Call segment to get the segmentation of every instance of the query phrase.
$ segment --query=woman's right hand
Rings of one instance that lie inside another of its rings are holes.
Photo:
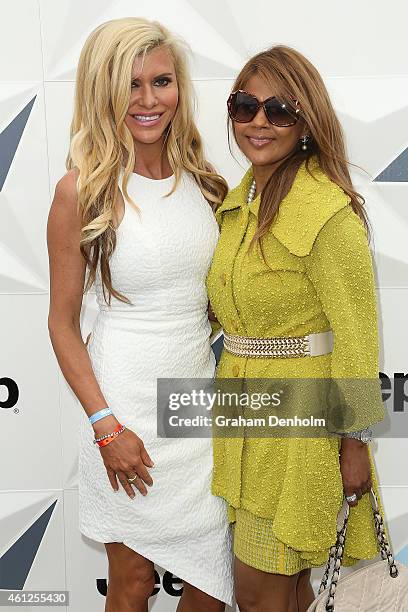
[[[130,498],[135,498],[135,494],[132,485],[136,487],[143,496],[147,495],[146,483],[149,487],[153,485],[153,481],[146,467],[153,467],[154,464],[146,450],[142,440],[131,430],[126,428],[121,434],[117,435],[113,441],[105,446],[99,448],[108,476],[110,483],[116,492],[119,488],[117,477]],[[128,478],[132,478],[137,473],[137,478],[131,483],[128,482]]]

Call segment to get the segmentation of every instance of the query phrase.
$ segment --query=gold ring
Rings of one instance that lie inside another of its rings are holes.
[[[138,475],[136,474],[131,478],[127,478],[128,482],[131,483],[135,481],[138,477]]]

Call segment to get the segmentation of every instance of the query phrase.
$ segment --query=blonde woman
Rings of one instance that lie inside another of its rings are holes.
[[[49,327],[52,343],[64,376],[81,403],[79,474],[79,524],[82,534],[105,544],[110,567],[106,611],[145,611],[154,586],[154,562],[184,580],[184,590],[177,609],[181,612],[219,611],[232,601],[229,533],[223,501],[210,495],[211,441],[207,439],[160,439],[156,437],[156,382],[158,377],[212,377],[216,361],[210,347],[205,279],[218,237],[218,228],[210,206],[220,204],[227,191],[226,183],[205,160],[201,140],[191,114],[192,91],[182,44],[160,23],[127,17],[102,24],[89,35],[81,53],[77,73],[74,112],[66,174],[58,181],[49,216],[48,231],[51,289]],[[94,283],[99,310],[87,348],[80,332],[80,314],[83,292]]]
[[[375,467],[369,444],[369,426],[384,417],[378,373],[378,329],[374,279],[367,237],[364,200],[352,187],[341,129],[320,74],[303,55],[285,46],[276,46],[251,58],[238,74],[227,104],[236,144],[252,164],[238,187],[232,190],[216,212],[221,232],[207,284],[213,310],[224,330],[224,348],[216,375],[220,378],[271,379],[334,378],[345,392],[349,409],[339,430],[347,435],[332,437],[289,437],[215,437],[213,492],[229,502],[229,518],[234,527],[236,597],[241,612],[305,612],[315,597],[310,582],[311,567],[323,566],[336,539],[336,519],[345,495],[350,506],[349,524],[344,553],[344,565],[352,565],[360,559],[370,559],[379,552],[368,491],[372,485],[379,498]],[[347,393],[349,379],[355,380],[353,390],[366,383],[371,393]]]

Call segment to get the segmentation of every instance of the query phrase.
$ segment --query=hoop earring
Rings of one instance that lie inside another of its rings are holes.
[[[305,151],[308,149],[307,143],[309,142],[310,138],[310,136],[308,135],[303,135],[300,140],[302,150]]]

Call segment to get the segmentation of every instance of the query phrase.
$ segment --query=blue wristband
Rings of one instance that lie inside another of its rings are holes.
[[[111,409],[109,407],[105,407],[107,408],[102,409],[95,413],[90,416],[89,419],[90,424],[92,424],[106,416],[113,414]]]

